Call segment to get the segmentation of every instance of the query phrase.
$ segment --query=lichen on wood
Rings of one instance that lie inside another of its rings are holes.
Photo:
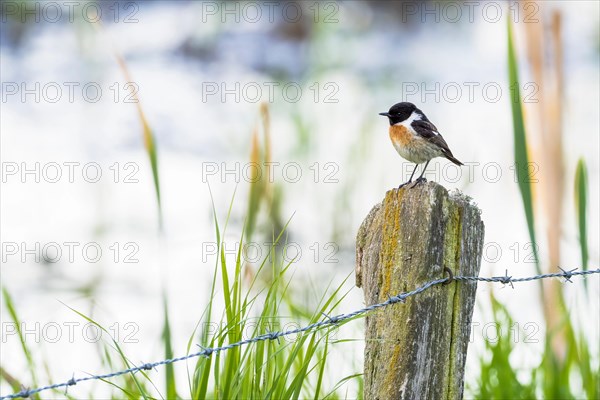
[[[356,250],[356,284],[364,289],[366,304],[380,303],[397,294],[411,290],[431,280],[444,277],[444,266],[459,275],[479,275],[484,235],[484,229],[479,210],[468,197],[456,192],[450,194],[441,186],[435,183],[427,183],[388,191],[382,203],[375,205],[363,222],[357,235]],[[463,282],[435,287],[407,300],[406,304],[398,304],[375,311],[366,317],[365,373],[364,399],[411,399],[420,398],[453,399],[462,397],[464,368],[476,288],[476,282]]]

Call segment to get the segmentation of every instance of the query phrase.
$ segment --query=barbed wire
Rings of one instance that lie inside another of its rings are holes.
[[[277,340],[281,337],[304,333],[327,326],[332,326],[382,307],[398,303],[404,303],[407,298],[420,294],[434,286],[455,281],[473,282],[477,281],[502,283],[514,288],[513,283],[530,281],[551,278],[565,278],[565,282],[571,282],[570,278],[574,276],[580,276],[600,273],[600,269],[584,271],[575,271],[578,269],[566,270],[559,268],[563,272],[542,274],[520,278],[509,277],[507,269],[504,276],[490,277],[490,278],[474,276],[453,276],[450,271],[446,269],[451,275],[448,277],[430,281],[411,291],[389,297],[386,301],[374,304],[349,313],[332,316],[323,313],[324,320],[299,328],[282,331],[269,332],[252,338],[229,344],[224,346],[208,348],[202,348],[202,350],[188,355],[145,364],[114,372],[101,375],[92,375],[80,378],[73,377],[65,382],[53,384],[32,389],[25,389],[11,395],[1,396],[0,400],[8,399],[25,398],[43,391],[74,386],[81,382],[93,380],[103,380],[131,373],[154,369],[156,367],[199,357],[210,357],[213,353],[217,353],[257,342],[271,340]]]

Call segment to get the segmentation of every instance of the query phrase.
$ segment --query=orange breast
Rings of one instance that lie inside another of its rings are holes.
[[[412,135],[405,126],[401,125],[392,125],[389,129],[390,138],[396,147],[404,147],[408,146],[413,139]]]

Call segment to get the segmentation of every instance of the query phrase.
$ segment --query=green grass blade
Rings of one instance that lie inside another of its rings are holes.
[[[158,159],[154,136],[143,114],[139,118],[144,118],[143,127],[145,143],[146,143],[146,148],[151,166],[158,208],[159,218],[159,225],[162,231],[163,224],[162,207],[160,185],[158,167]]]
[[[23,384],[6,371],[5,369],[0,366],[0,381],[5,381],[11,388],[13,392],[18,392],[20,391]]]
[[[207,358],[201,358],[196,362],[194,386],[192,390],[192,398],[206,398],[212,362],[212,357]],[[218,272],[219,258],[217,257],[215,261],[211,285],[211,290],[206,311],[203,320],[203,326],[201,327],[200,342],[203,347],[213,347],[214,341],[209,339],[209,331],[208,327],[211,322],[213,301],[215,297],[217,276]],[[221,244],[221,233],[218,221],[216,209],[210,184],[208,184],[209,193],[210,195],[215,226],[215,233],[218,249]]]
[[[143,111],[137,92],[135,85],[129,85],[128,87],[133,100],[135,104],[140,122],[142,126],[142,136],[147,155],[148,155],[151,167],[158,209],[159,226],[162,232],[163,224],[160,185],[159,179],[157,149],[155,142],[155,138],[149,123]],[[128,82],[134,82],[130,74],[127,66],[123,58],[115,50],[115,56],[123,74]]]
[[[229,325],[234,319],[234,312],[232,308],[232,299],[230,291],[229,279],[226,262],[226,257],[225,252],[223,247],[221,247],[220,255],[221,267],[221,272],[223,292],[223,297],[225,305],[225,309],[227,317],[227,324]],[[231,336],[230,337],[231,344],[235,341],[235,337]]]
[[[27,345],[21,329],[22,326],[15,308],[12,298],[5,287],[3,287],[2,292],[4,300],[4,304],[11,318],[16,326],[17,334],[21,343],[21,347],[27,361],[28,368],[31,375],[32,382],[31,382],[34,387],[38,386],[37,382],[37,378],[35,372],[35,366],[31,354]]]
[[[265,399],[294,398],[315,398],[314,389],[318,385],[320,393],[316,397],[321,397],[323,392],[328,393],[330,389],[325,387],[327,365],[325,361],[330,347],[328,342],[330,329],[325,329],[300,335],[292,342],[286,342],[286,339],[265,341],[215,354],[208,358],[202,358],[197,361],[193,376],[191,398],[261,398]],[[208,347],[219,346],[262,334],[282,330],[281,321],[289,316],[302,325],[322,319],[321,311],[331,312],[339,302],[337,298],[340,288],[322,297],[317,307],[318,311],[306,310],[294,303],[289,292],[294,291],[293,279],[287,279],[286,274],[294,262],[282,263],[281,254],[275,251],[278,245],[285,237],[285,226],[272,240],[269,253],[259,264],[258,270],[254,272],[251,280],[244,280],[243,245],[248,239],[247,221],[246,217],[235,259],[235,266],[228,262],[230,258],[225,256],[224,247],[220,246],[216,259],[215,274],[221,274],[222,293],[224,305],[219,326],[208,334],[203,331],[202,342]],[[258,278],[261,268],[273,264],[272,275],[269,279]],[[215,218],[216,234],[219,241],[225,236]],[[213,288],[207,309],[212,307],[212,301],[216,299]],[[188,348],[193,344],[190,337]],[[207,317],[206,311],[202,319]]]
[[[536,244],[535,229],[531,184],[529,174],[529,159],[527,151],[527,141],[519,88],[518,63],[513,41],[512,24],[511,20],[507,18],[508,22],[507,37],[508,35],[508,59],[509,87],[514,90],[511,97],[511,103],[514,139],[514,150],[515,168],[518,183],[523,203],[529,235],[532,243],[534,244],[533,249],[537,274],[541,273],[539,262],[539,257]]]
[[[322,386],[323,378],[325,370],[327,356],[328,352],[329,340],[325,340],[325,346],[322,354],[320,362],[319,360],[320,366],[319,373],[316,388],[315,387],[314,399],[317,400],[319,399],[321,386]]]
[[[133,392],[131,392],[110,381],[107,379],[98,379],[101,381],[111,386],[112,386],[127,396],[128,399],[132,399],[132,400],[140,398]]]
[[[363,375],[362,373],[358,373],[356,374],[350,375],[343,378],[339,381],[337,383],[334,387],[327,395],[323,397],[323,399],[332,398],[339,388],[341,387],[347,382],[354,379],[358,379],[362,377]]]
[[[173,353],[171,337],[171,332],[168,315],[168,306],[167,302],[166,293],[163,292],[164,323],[162,337],[164,343],[165,349],[165,359],[170,359],[174,358]],[[176,399],[177,397],[174,370],[174,364],[167,364],[165,367],[165,379],[167,395],[167,399]]]
[[[264,196],[265,184],[265,180],[257,174],[254,168],[252,168],[253,174],[250,178],[250,184],[247,215],[246,220],[246,236],[251,240],[255,228],[259,210],[260,210],[260,205]],[[252,137],[250,160],[252,165],[261,165],[261,154],[259,142],[258,132],[255,130]]]
[[[588,268],[588,261],[589,257],[588,253],[587,234],[587,222],[586,218],[587,198],[587,169],[585,161],[583,159],[579,159],[576,170],[575,179],[575,203],[577,216],[581,256],[582,268],[585,272]],[[587,280],[584,280],[584,284],[587,290]]]
[[[104,327],[94,320],[81,312],[61,302],[63,305],[87,321],[91,323],[111,337],[109,332]],[[122,349],[118,344],[116,340],[112,339],[112,341],[114,348],[119,354],[126,368],[131,368],[132,366],[131,362],[125,355]],[[137,378],[135,373],[131,372],[129,375],[133,380],[140,394],[145,400],[149,400],[146,390],[142,385]],[[149,378],[144,371],[139,371],[145,378],[149,380]]]

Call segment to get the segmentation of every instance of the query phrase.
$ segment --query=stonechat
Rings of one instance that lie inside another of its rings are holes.
[[[424,113],[413,104],[408,102],[402,102],[394,105],[386,112],[378,113],[380,115],[388,117],[390,125],[389,130],[389,134],[394,147],[401,157],[416,164],[409,181],[399,186],[401,187],[412,182],[412,179],[420,163],[426,163],[424,168],[420,176],[414,183],[418,183],[426,180],[423,176],[428,165],[431,160],[436,157],[444,157],[460,167],[464,164],[454,157],[446,142],[433,123],[431,123]]]

